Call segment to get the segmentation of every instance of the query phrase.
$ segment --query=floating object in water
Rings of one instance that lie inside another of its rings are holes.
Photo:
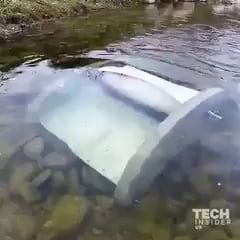
[[[106,66],[80,75],[81,79],[73,81],[69,80],[64,83],[65,96],[61,95],[56,91],[49,95],[43,103],[40,118],[42,125],[67,144],[70,148],[80,159],[107,179],[116,185],[115,196],[116,201],[123,205],[130,205],[137,195],[145,191],[153,181],[156,176],[161,173],[168,159],[175,156],[185,147],[194,142],[210,129],[212,123],[210,118],[206,117],[209,111],[215,113],[228,97],[222,89],[210,89],[200,92],[174,84],[130,66],[120,67]]]

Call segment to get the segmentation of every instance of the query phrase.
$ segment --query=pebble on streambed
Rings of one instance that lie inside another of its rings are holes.
[[[128,209],[122,209],[115,205],[112,195],[112,185],[99,174],[89,167],[83,164],[77,164],[72,156],[60,149],[48,145],[48,141],[42,135],[36,134],[19,145],[18,143],[15,154],[21,153],[21,162],[16,156],[14,164],[10,164],[13,158],[7,159],[9,175],[7,181],[1,180],[0,185],[0,239],[18,240],[59,240],[65,238],[92,240],[135,240],[216,240],[239,239],[240,219],[239,211],[235,211],[239,200],[239,187],[232,186],[231,191],[235,193],[235,199],[227,198],[225,188],[231,188],[225,183],[232,184],[228,181],[229,173],[223,174],[230,169],[219,166],[222,175],[220,189],[214,180],[218,174],[215,169],[216,165],[212,156],[208,160],[207,155],[199,154],[198,158],[205,157],[196,164],[184,163],[184,159],[181,159],[181,166],[171,171],[166,170],[165,178],[161,178],[162,183],[153,187],[151,191],[140,199],[137,204]],[[229,208],[231,212],[232,224],[226,228],[205,227],[201,230],[195,230],[192,208]],[[63,146],[61,143],[54,146]],[[175,189],[181,187],[181,191]]]
[[[40,232],[37,237],[38,240],[52,239],[56,239],[56,237],[60,237],[62,233],[65,234],[75,230],[81,223],[88,212],[89,206],[88,200],[84,197],[75,195],[65,195],[58,200],[49,217],[44,224]]]

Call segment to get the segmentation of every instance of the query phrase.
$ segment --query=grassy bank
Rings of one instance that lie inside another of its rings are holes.
[[[79,0],[0,0],[0,22],[3,24],[29,23],[43,20],[47,19],[58,18],[82,13],[87,7]]]
[[[133,0],[0,0],[0,24],[12,24],[27,23],[31,23],[44,20],[53,19],[70,16],[78,15],[91,9],[96,9],[104,7],[122,6],[123,4],[127,4]]]
[[[22,32],[25,27],[30,25],[33,23],[41,22],[47,20],[53,20],[65,17],[81,15],[91,10],[103,8],[114,8],[119,7],[124,5],[128,5],[136,0],[0,0],[0,42],[5,40],[12,36],[16,33]]]

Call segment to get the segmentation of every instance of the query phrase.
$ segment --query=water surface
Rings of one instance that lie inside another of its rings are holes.
[[[1,153],[0,176],[0,238],[5,240],[50,239],[105,240],[138,240],[199,239],[203,240],[232,239],[239,239],[239,169],[239,145],[238,113],[224,120],[224,129],[217,133],[206,136],[203,147],[195,143],[176,157],[156,183],[144,198],[136,199],[134,207],[127,209],[112,205],[112,187],[98,175],[89,171],[65,144],[44,129],[39,123],[37,105],[53,90],[58,89],[61,97],[64,92],[64,82],[69,80],[77,82],[84,66],[104,60],[114,60],[119,57],[126,59],[138,58],[138,67],[176,83],[200,90],[210,87],[222,86],[231,90],[237,90],[240,77],[240,6],[237,2],[227,5],[215,2],[203,3],[185,2],[177,5],[167,4],[143,6],[122,10],[105,10],[84,16],[61,20],[54,23],[47,23],[29,30],[25,34],[0,45],[0,68],[1,72],[0,105],[0,147]],[[214,228],[205,227],[203,232],[194,228],[192,208],[230,208],[232,224],[226,227]],[[77,229],[74,220],[83,217],[75,215],[75,210],[70,207],[81,201],[82,212],[86,211],[85,200],[92,204],[87,216]],[[236,107],[233,103],[224,108],[225,114],[230,116],[230,111]],[[239,93],[234,92],[235,101]],[[64,221],[66,213],[69,219]],[[60,210],[66,209],[67,213]],[[31,114],[27,115],[29,109]]]

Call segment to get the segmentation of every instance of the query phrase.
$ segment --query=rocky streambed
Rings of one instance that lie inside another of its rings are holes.
[[[112,196],[114,187],[97,173],[82,163],[80,159],[76,158],[66,145],[37,124],[25,124],[20,126],[2,129],[0,146],[1,150],[0,161],[1,165],[0,194],[0,240],[7,240],[52,240],[65,239],[88,240],[169,240],[215,240],[232,239],[236,240],[240,238],[240,218],[239,203],[240,199],[239,168],[235,157],[226,159],[215,152],[195,144],[186,149],[166,167],[164,174],[158,177],[155,183],[146,195],[136,201],[131,208],[122,208],[114,203]],[[204,226],[200,229],[195,229],[194,221],[193,208],[205,208],[230,209],[231,219],[231,225]],[[222,132],[221,139],[219,134],[207,139],[211,142],[218,141],[218,146],[221,146],[221,141],[228,142],[237,141],[236,136],[233,140],[231,132]]]

